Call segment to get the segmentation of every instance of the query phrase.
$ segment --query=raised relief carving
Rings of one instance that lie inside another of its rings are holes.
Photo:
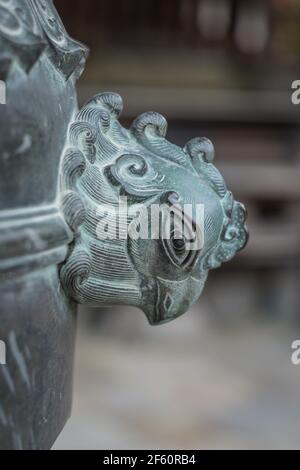
[[[76,301],[94,306],[120,304],[138,306],[145,312],[150,323],[154,324],[166,322],[185,312],[199,297],[203,289],[209,270],[220,266],[222,262],[228,261],[247,243],[246,214],[244,206],[234,200],[221,175],[214,165],[214,147],[208,139],[198,138],[192,140],[182,149],[166,140],[167,122],[161,115],[151,112],[139,116],[128,131],[120,125],[118,118],[122,110],[122,99],[115,93],[103,93],[96,96],[85,105],[69,128],[68,144],[62,164],[62,208],[65,217],[74,234],[68,257],[61,269],[61,279],[67,293]],[[171,220],[170,237],[162,236],[163,230],[154,238],[149,226],[139,236],[131,237],[129,230],[138,228],[134,225],[137,212],[151,220],[153,206],[163,208],[160,214],[160,227]],[[188,228],[183,237],[177,238],[175,221],[182,214]],[[202,227],[198,226],[194,219],[195,210],[199,205],[204,208]],[[125,220],[125,232],[115,231],[116,221]],[[176,209],[169,219],[168,206]],[[192,208],[189,216],[185,212],[185,204]],[[107,238],[99,235],[99,231],[107,233]],[[193,236],[196,247],[190,243]]]

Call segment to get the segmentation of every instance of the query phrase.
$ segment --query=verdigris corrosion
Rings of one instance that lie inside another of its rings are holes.
[[[61,270],[61,279],[69,295],[78,302],[95,306],[119,304],[137,306],[142,308],[151,324],[164,323],[182,314],[199,298],[210,270],[233,258],[236,252],[244,247],[247,241],[247,230],[245,225],[246,211],[242,204],[235,201],[222,176],[214,165],[214,147],[208,139],[196,138],[188,142],[183,149],[166,140],[167,123],[164,117],[154,112],[144,113],[136,119],[128,131],[117,121],[123,107],[121,97],[113,93],[103,93],[96,96],[85,105],[69,128],[68,145],[63,162],[62,205],[65,217],[74,232],[74,238],[68,258]],[[131,239],[98,239],[97,232],[99,221],[99,207],[104,205],[116,211],[120,210],[119,203],[121,196],[126,196],[130,205],[147,207],[164,202],[171,205],[176,200],[177,207],[202,204],[204,208],[203,243],[201,249],[190,251],[186,240],[178,240],[171,235],[170,240],[145,238]]]

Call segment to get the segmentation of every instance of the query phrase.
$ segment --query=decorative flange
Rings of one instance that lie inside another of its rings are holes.
[[[28,73],[37,62],[42,53],[46,53],[49,59],[54,65],[58,71],[59,70],[66,80],[75,73],[75,78],[80,75],[83,70],[88,52],[88,49],[80,43],[74,40],[68,35],[60,18],[53,4],[52,0],[0,0],[0,43],[1,47],[0,52],[0,68],[1,78],[5,79],[13,62],[18,61],[24,71]]]
[[[223,262],[228,261],[247,243],[246,214],[244,206],[234,200],[221,175],[213,164],[214,150],[212,143],[206,138],[196,138],[187,143],[183,149],[166,140],[167,122],[160,114],[153,112],[144,113],[136,119],[129,130],[122,127],[118,120],[123,107],[121,97],[113,93],[103,93],[96,96],[85,105],[69,128],[68,143],[62,164],[61,199],[63,213],[74,234],[68,257],[61,269],[61,281],[66,291],[75,301],[95,306],[120,304],[138,306],[145,312],[150,323],[155,324],[166,322],[185,312],[199,297],[203,289],[209,270],[220,266]]]

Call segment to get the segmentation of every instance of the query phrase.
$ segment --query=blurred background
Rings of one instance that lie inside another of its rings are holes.
[[[55,1],[69,34],[90,46],[91,54],[78,88],[80,104],[99,91],[118,91],[124,98],[123,124],[127,127],[136,115],[147,110],[155,110],[169,118],[169,140],[181,145],[194,136],[206,136],[214,142],[216,149],[216,163],[237,198],[246,204],[249,214],[250,243],[231,263],[210,274],[206,288],[198,303],[190,312],[173,323],[158,327],[149,327],[142,313],[135,309],[125,308],[96,311],[80,310],[75,379],[75,397],[72,417],[56,444],[55,449],[235,448],[300,448],[300,368],[291,364],[291,342],[300,338],[300,297],[299,293],[300,249],[299,210],[300,188],[300,107],[291,103],[291,83],[300,78],[300,0],[294,0],[89,0]]]

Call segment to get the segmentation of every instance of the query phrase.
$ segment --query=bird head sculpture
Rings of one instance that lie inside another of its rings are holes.
[[[219,267],[222,263],[230,260],[247,243],[246,214],[244,206],[234,200],[221,175],[214,165],[214,147],[208,139],[196,138],[188,142],[183,149],[166,140],[167,124],[165,119],[157,113],[151,112],[143,114],[136,119],[129,130],[122,127],[118,120],[122,107],[121,97],[113,93],[103,93],[96,96],[85,105],[69,128],[68,143],[62,165],[62,211],[73,233],[69,256],[61,268],[61,280],[68,294],[78,302],[94,306],[122,304],[141,307],[151,324],[164,323],[184,313],[201,295],[209,270]]]

